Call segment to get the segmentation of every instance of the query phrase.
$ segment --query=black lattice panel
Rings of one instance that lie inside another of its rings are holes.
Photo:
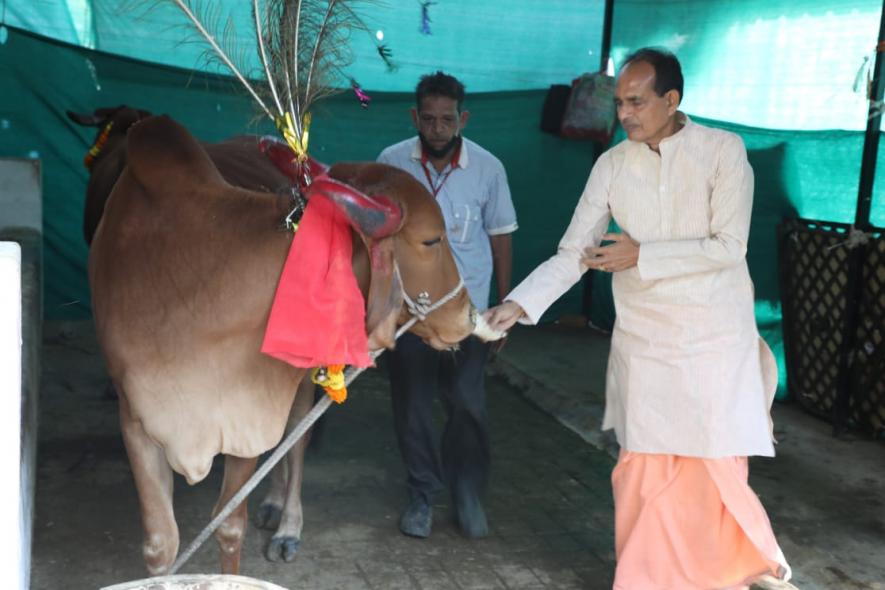
[[[837,246],[847,238],[845,234],[823,231],[802,226],[792,223],[782,240],[782,297],[789,390],[794,399],[810,412],[828,419],[836,396],[839,358],[842,341],[842,329],[847,301],[845,290],[847,283],[847,249]]]
[[[885,433],[885,236],[880,234],[866,245],[862,276],[863,288],[860,305],[855,359],[853,365],[853,390],[851,414],[853,420],[863,427],[877,434]]]
[[[780,266],[786,360],[790,393],[807,411],[829,420],[838,392],[838,373],[845,326],[850,249],[846,245],[850,225],[801,220],[788,221],[780,227]],[[885,432],[885,239],[878,230],[865,246],[861,278],[862,293],[857,316],[857,339],[851,367],[851,396],[850,417],[853,425],[877,433]]]

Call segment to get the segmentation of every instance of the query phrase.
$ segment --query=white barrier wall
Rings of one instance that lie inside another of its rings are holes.
[[[2,590],[28,590],[30,583],[31,546],[34,505],[34,483],[36,470],[37,416],[42,336],[42,190],[40,161],[26,159],[0,159],[0,483],[0,559],[0,571],[4,577]]]
[[[0,480],[3,484],[0,488],[0,534],[4,539],[3,545],[6,549],[0,552],[0,571],[11,578],[4,582],[9,588],[26,589],[29,565],[23,555],[25,541],[29,548],[30,530],[25,530],[27,524],[22,515],[21,463],[22,351],[22,335],[21,246],[14,242],[0,242]]]
[[[40,161],[25,159],[0,159],[0,231],[6,228],[27,228],[42,233],[42,195]]]

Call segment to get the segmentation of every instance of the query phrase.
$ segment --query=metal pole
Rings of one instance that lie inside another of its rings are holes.
[[[866,231],[869,227],[869,222],[879,143],[882,118],[881,109],[881,102],[885,93],[885,86],[882,82],[883,69],[885,65],[883,54],[885,50],[885,0],[883,5],[880,23],[879,37],[877,46],[870,91],[870,108],[865,136],[855,219],[854,224],[857,230]]]
[[[866,248],[862,243],[850,248],[847,261],[846,301],[836,394],[832,409],[833,435],[838,436],[848,430],[852,400],[857,394],[854,364],[857,339],[859,310],[862,302],[864,282],[863,277]],[[869,98],[870,106],[864,144],[854,226],[854,231],[868,231],[871,227],[869,221],[882,118],[880,108],[885,87],[882,83],[883,65],[883,52],[885,48],[885,0],[883,0],[878,41]]]
[[[614,0],[606,0],[605,4],[604,13],[602,37],[600,71],[605,72],[610,54],[611,46],[612,28],[613,18]]]

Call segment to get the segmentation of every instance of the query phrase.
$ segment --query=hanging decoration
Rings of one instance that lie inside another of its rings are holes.
[[[875,53],[871,56],[864,56],[862,62],[855,75],[852,91],[869,103],[868,119],[871,119],[885,112],[885,102],[876,99],[872,94],[873,71],[876,55],[877,53],[885,51],[885,43],[880,43],[877,47]]]
[[[294,153],[298,163],[304,165],[308,158],[308,145],[312,106],[316,101],[341,90],[341,71],[353,61],[350,45],[352,31],[357,30],[369,33],[368,29],[354,9],[361,0],[251,0],[254,33],[263,79],[257,82],[243,75],[244,69],[236,63],[240,55],[233,27],[220,18],[218,5],[194,0],[157,0],[174,3],[191,22],[199,34],[211,46],[210,59],[217,59],[228,68],[276,127]]]
[[[379,55],[386,65],[388,72],[394,72],[399,68],[392,60],[392,52],[389,47],[385,44],[378,44],[376,48]]]
[[[421,11],[421,24],[419,28],[419,33],[426,35],[433,35],[430,26],[431,20],[429,14],[429,7],[439,3],[428,0],[425,1],[419,0]]]
[[[368,108],[369,104],[372,99],[360,86],[355,79],[351,78],[351,86],[354,93],[360,103],[361,107]]]

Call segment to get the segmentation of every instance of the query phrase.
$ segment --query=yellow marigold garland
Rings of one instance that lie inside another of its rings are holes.
[[[113,121],[109,121],[100,134],[96,141],[90,149],[84,158],[84,165],[87,169],[91,169],[92,165],[106,143],[114,123]]]
[[[343,372],[345,365],[341,364],[337,364],[314,369],[311,376],[312,382],[323,387],[327,395],[334,401],[339,404],[343,403],[347,397],[347,393],[344,374]]]

